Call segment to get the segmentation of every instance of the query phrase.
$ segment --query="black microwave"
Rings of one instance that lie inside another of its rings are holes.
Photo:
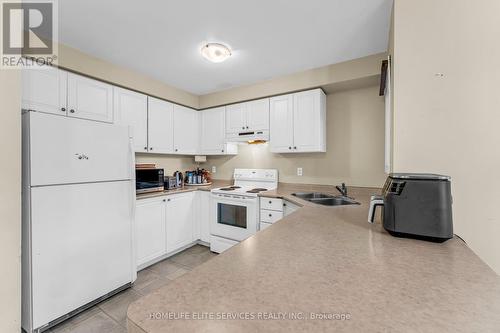
[[[136,169],[136,193],[146,193],[160,191],[164,191],[164,169]]]

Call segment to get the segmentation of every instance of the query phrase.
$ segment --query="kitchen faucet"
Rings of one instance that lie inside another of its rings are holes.
[[[343,195],[341,196],[346,196],[347,198],[348,194],[347,191],[347,187],[346,187],[344,182],[343,184],[342,182],[341,187],[340,186],[336,186],[336,189]]]

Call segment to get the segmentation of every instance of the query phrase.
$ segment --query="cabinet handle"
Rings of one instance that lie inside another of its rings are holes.
[[[272,201],[269,201],[269,204],[272,204]]]
[[[172,200],[170,198],[166,200],[169,202]]]
[[[61,109],[62,112],[65,112],[66,110],[65,106],[64,108],[63,106]]]
[[[270,216],[268,217],[272,217],[272,214],[271,213],[267,214]]]
[[[147,147],[144,147],[144,150],[147,150]]]
[[[161,200],[164,202],[166,202],[166,199]]]
[[[297,148],[295,145],[294,147],[295,151]]]
[[[179,149],[175,149],[176,153],[178,150]]]
[[[70,113],[75,113],[75,110],[74,109],[70,109]]]
[[[293,149],[291,148],[293,147],[289,146],[289,150]]]
[[[154,150],[152,149],[154,148],[150,147],[150,151]]]
[[[283,206],[286,207],[287,206],[286,203],[283,203]]]
[[[224,152],[224,149],[222,149],[221,152]]]
[[[246,129],[250,128],[248,127],[250,126],[246,126]]]
[[[245,129],[245,126],[243,126],[242,129]]]

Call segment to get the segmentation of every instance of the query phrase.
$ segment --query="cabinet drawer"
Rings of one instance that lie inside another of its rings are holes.
[[[260,208],[262,209],[279,211],[283,211],[283,201],[282,199],[261,197],[260,200]]]
[[[283,212],[268,210],[261,209],[260,214],[260,221],[262,222],[273,223],[283,218]]]

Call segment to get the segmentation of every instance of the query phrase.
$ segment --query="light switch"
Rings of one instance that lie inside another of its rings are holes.
[[[212,173],[216,173],[216,166],[212,166]]]
[[[297,176],[302,176],[303,174],[303,170],[300,166],[298,169],[297,167]]]

